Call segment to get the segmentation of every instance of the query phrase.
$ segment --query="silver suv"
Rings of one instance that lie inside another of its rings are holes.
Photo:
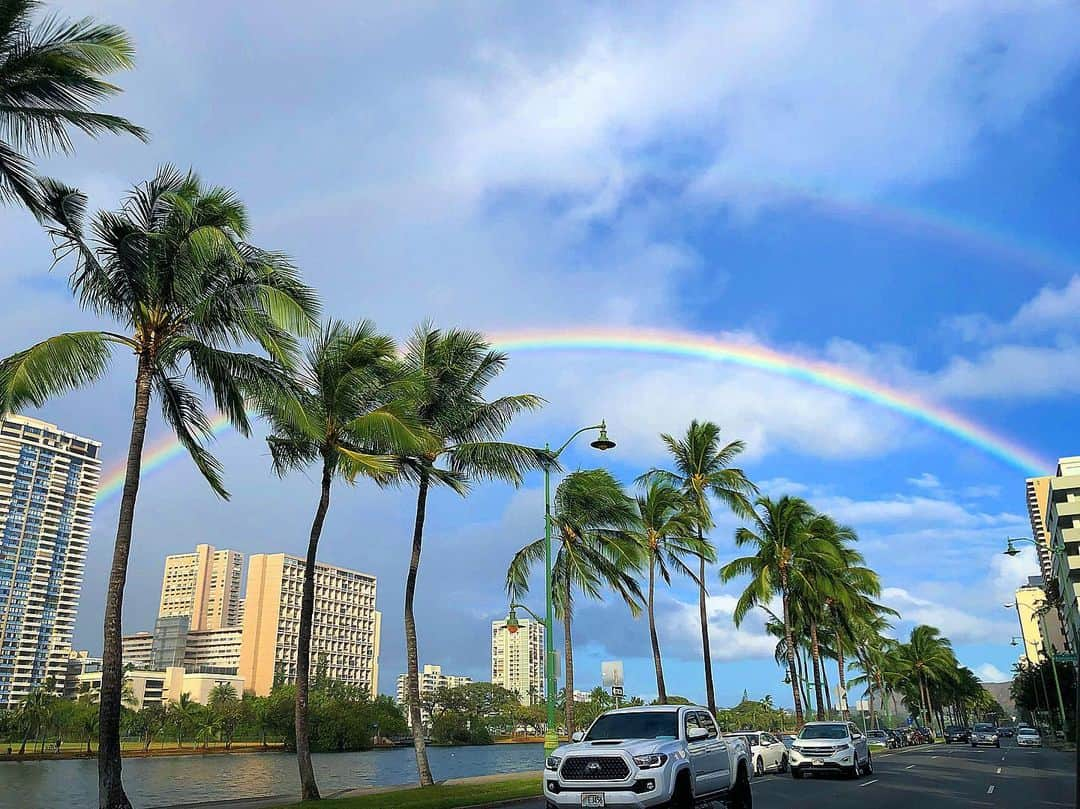
[[[873,762],[865,734],[851,722],[812,722],[805,725],[799,733],[790,752],[789,763],[792,776],[797,779],[809,772],[834,771],[852,777],[873,772]]]

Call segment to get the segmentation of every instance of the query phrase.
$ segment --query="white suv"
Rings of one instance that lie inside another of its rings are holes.
[[[865,734],[851,722],[812,722],[805,725],[796,738],[789,757],[790,770],[794,778],[801,778],[805,773],[829,771],[839,772],[852,777],[873,772],[873,762]]]

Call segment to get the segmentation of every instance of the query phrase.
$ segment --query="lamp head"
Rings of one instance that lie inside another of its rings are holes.
[[[602,420],[600,427],[600,432],[598,438],[591,443],[592,447],[599,450],[604,451],[614,448],[616,446],[615,442],[609,439],[606,429],[606,422]]]
[[[1009,538],[1007,541],[1007,549],[1003,553],[1012,557],[1019,555],[1020,551],[1016,548],[1014,544],[1013,539]]]
[[[511,607],[506,623],[506,630],[511,634],[516,634],[520,628],[520,624],[517,617],[515,608]]]
[[[1010,642],[1011,646],[1015,647],[1019,645],[1017,637],[1013,637]]]

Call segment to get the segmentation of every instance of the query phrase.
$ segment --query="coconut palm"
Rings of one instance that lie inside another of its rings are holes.
[[[281,476],[315,465],[321,476],[320,494],[309,534],[303,580],[295,675],[296,689],[295,712],[296,746],[303,800],[318,800],[319,793],[311,762],[308,723],[312,632],[315,596],[315,570],[319,543],[330,503],[332,483],[336,478],[351,482],[362,475],[386,484],[397,468],[393,455],[422,449],[422,440],[410,428],[408,389],[403,383],[392,339],[378,334],[372,322],[364,321],[354,326],[332,321],[313,342],[293,376],[293,384],[259,400],[259,408],[273,431],[268,441],[275,472]]]
[[[948,639],[941,637],[939,629],[926,625],[919,625],[912,629],[907,643],[896,645],[891,663],[901,680],[917,686],[922,714],[928,727],[932,726],[934,707],[932,696],[934,688],[948,679],[958,667],[951,643]]]
[[[682,437],[661,434],[673,464],[672,470],[653,469],[642,478],[656,477],[680,488],[694,506],[697,539],[701,548],[706,541],[705,535],[714,525],[710,498],[715,498],[737,516],[746,517],[754,511],[750,499],[757,491],[742,470],[730,465],[745,448],[743,441],[736,440],[721,446],[720,427],[709,421],[701,422],[693,420]],[[709,710],[715,715],[716,709],[709,638],[705,571],[707,560],[704,554],[698,558],[699,615],[702,637],[705,685]]]
[[[557,616],[562,620],[564,633],[565,703],[565,723],[568,733],[574,733],[574,682],[572,624],[575,594],[580,593],[590,598],[601,599],[606,588],[613,590],[626,602],[635,616],[640,613],[643,599],[637,579],[642,561],[641,549],[632,532],[639,526],[634,500],[627,495],[617,480],[606,469],[579,470],[566,476],[556,489],[551,520],[553,540],[559,544],[552,566],[552,591]],[[520,549],[513,558],[507,572],[507,590],[513,601],[520,601],[528,592],[530,571],[543,563],[546,553],[546,539],[541,537]]]
[[[21,700],[17,709],[17,721],[22,731],[22,739],[18,755],[23,755],[29,738],[48,722],[56,697],[51,689],[43,686],[38,686],[29,691],[26,697]]]
[[[799,675],[796,669],[796,648],[792,620],[793,611],[792,594],[807,590],[805,574],[827,567],[833,554],[829,545],[808,534],[807,527],[814,514],[808,503],[800,498],[785,496],[777,500],[759,496],[753,516],[753,527],[740,527],[734,536],[738,547],[756,547],[755,554],[734,559],[719,570],[721,579],[726,582],[743,575],[751,577],[734,610],[733,619],[738,627],[753,608],[765,605],[778,594],[781,599],[789,678],[791,682],[797,724],[803,722],[803,707],[799,692]]]
[[[120,92],[120,88],[104,80],[104,76],[133,67],[134,50],[128,35],[119,27],[98,23],[89,18],[71,22],[51,16],[34,25],[30,19],[41,4],[36,0],[0,0],[0,202],[18,200],[40,220],[47,215],[47,206],[30,156],[74,151],[70,133],[73,128],[93,136],[104,132],[132,134],[146,141],[146,131],[121,117],[93,111],[95,104]]]
[[[86,235],[86,198],[75,190],[47,181],[46,205],[59,255],[75,259],[69,285],[82,307],[116,322],[119,330],[70,332],[54,336],[0,361],[0,414],[46,403],[48,399],[97,380],[107,371],[112,349],[118,347],[135,355],[134,403],[123,490],[105,605],[100,711],[99,798],[101,809],[127,809],[130,805],[122,787],[119,737],[122,687],[121,614],[149,408],[153,397],[159,400],[165,420],[215,493],[227,498],[219,463],[203,445],[211,436],[211,423],[197,394],[184,382],[189,375],[209,391],[217,407],[242,435],[250,433],[244,398],[281,384],[282,376],[278,362],[235,349],[255,341],[276,360],[287,361],[294,344],[293,333],[311,328],[318,308],[314,295],[284,256],[255,248],[244,241],[249,226],[243,204],[227,189],[205,187],[197,176],[165,166],[154,178],[130,191],[119,211],[97,213]]]
[[[194,726],[198,721],[202,707],[191,699],[190,693],[184,691],[176,701],[171,702],[166,710],[169,724],[175,727],[178,747],[182,749],[184,731]]]
[[[79,711],[77,719],[77,726],[79,731],[85,740],[86,746],[86,752],[88,755],[92,752],[91,743],[98,733],[100,716],[96,706],[84,704],[79,706]]]
[[[236,688],[233,684],[226,682],[222,682],[217,685],[211,690],[208,701],[209,705],[216,707],[232,702],[238,699]]]
[[[503,480],[519,486],[525,473],[551,463],[548,452],[500,440],[518,414],[540,408],[544,400],[533,394],[509,395],[487,401],[484,392],[506,366],[507,355],[493,350],[479,333],[461,330],[442,331],[424,323],[413,333],[403,359],[404,373],[415,380],[414,415],[429,440],[423,451],[400,454],[401,479],[418,487],[409,569],[405,586],[404,617],[406,641],[409,706],[419,782],[425,786],[433,783],[427,756],[420,707],[417,642],[414,605],[429,491],[432,486],[446,486],[464,497],[475,480]]]
[[[665,584],[670,585],[672,571],[685,575],[697,582],[697,575],[684,559],[691,556],[711,562],[715,562],[715,553],[710,543],[698,539],[692,506],[681,491],[661,480],[654,479],[647,483],[643,494],[637,496],[638,523],[633,530],[633,535],[645,557],[648,573],[647,610],[657,686],[658,702],[666,705],[667,697],[660,647],[655,622],[655,588],[657,571]]]

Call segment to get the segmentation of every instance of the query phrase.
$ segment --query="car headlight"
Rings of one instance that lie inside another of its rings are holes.
[[[554,756],[549,756],[546,760],[546,769],[554,771],[557,771],[559,766],[561,762],[561,758]]]
[[[664,754],[654,754],[634,756],[633,760],[636,766],[641,769],[647,769],[661,767],[666,763],[668,757]]]

